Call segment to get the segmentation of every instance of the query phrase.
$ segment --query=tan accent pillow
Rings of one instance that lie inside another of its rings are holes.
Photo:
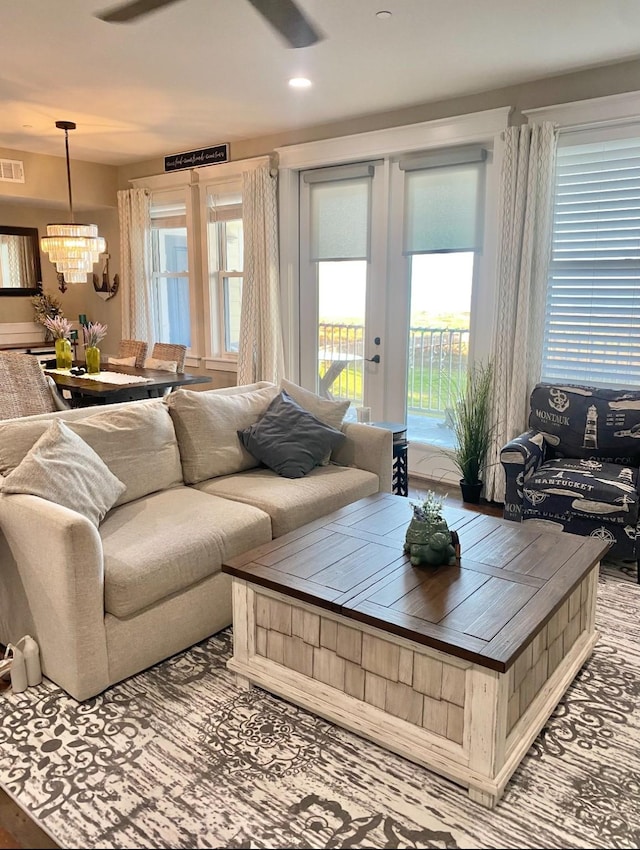
[[[282,378],[280,386],[296,403],[315,416],[323,423],[335,429],[340,430],[347,411],[351,403],[349,400],[341,401],[326,399],[288,380]],[[326,466],[330,463],[331,452],[322,459],[321,465]]]
[[[125,357],[121,358],[113,357],[108,357],[108,364],[112,365],[128,367],[136,367],[136,359],[135,355],[130,357]]]
[[[171,361],[147,357],[144,362],[144,368],[161,370],[176,373],[177,371],[177,361],[173,360]]]
[[[165,397],[176,431],[185,484],[193,484],[211,478],[238,472],[258,466],[258,462],[244,447],[237,433],[255,423],[264,413],[279,391],[277,386],[271,385],[254,391],[229,394],[210,391],[201,392],[183,389],[179,389]]]
[[[66,507],[85,516],[97,527],[106,514],[125,490],[125,486],[109,469],[94,450],[60,420],[55,420],[37,441],[21,462],[4,480],[0,486],[0,491],[5,494],[31,494]]]
[[[97,453],[110,469],[126,486],[126,490],[117,501],[118,505],[134,500],[150,493],[169,488],[182,483],[182,469],[176,436],[172,420],[165,406],[155,401],[149,401],[110,411],[109,406],[90,416],[75,420],[64,420],[67,427],[79,435]],[[29,451],[51,424],[50,418],[33,421],[25,420],[0,423],[0,475],[6,475],[18,466]]]

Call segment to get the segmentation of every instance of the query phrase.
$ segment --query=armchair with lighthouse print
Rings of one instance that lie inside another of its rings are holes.
[[[578,534],[598,537],[610,543],[609,557],[625,561],[638,561],[638,525],[639,513],[638,472],[640,464],[640,390],[604,389],[584,386],[540,383],[534,387],[530,399],[529,430],[502,447],[501,460],[506,478],[504,518]]]

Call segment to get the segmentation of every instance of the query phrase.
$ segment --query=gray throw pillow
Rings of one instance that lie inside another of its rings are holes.
[[[326,424],[300,406],[286,393],[282,391],[269,405],[264,414],[257,422],[245,429],[237,432],[245,448],[258,460],[283,477],[288,478],[301,478],[322,462],[324,457],[345,440],[345,434]]]
[[[87,517],[96,527],[126,488],[124,484],[113,474],[99,456],[87,443],[60,420],[55,420],[45,431],[14,470],[8,474],[0,486],[0,492],[7,494],[31,494],[71,509]]]

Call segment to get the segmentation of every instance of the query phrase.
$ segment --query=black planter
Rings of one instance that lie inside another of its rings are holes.
[[[474,504],[479,504],[480,500],[480,495],[482,490],[483,484],[482,482],[470,483],[460,478],[460,486],[462,494],[463,502]]]

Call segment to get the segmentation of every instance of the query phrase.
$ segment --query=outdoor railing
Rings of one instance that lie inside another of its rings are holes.
[[[438,413],[450,406],[461,388],[467,372],[469,333],[468,328],[441,329],[415,326],[409,328],[408,367],[408,413]],[[319,329],[320,391],[323,395],[329,393],[335,398],[350,399],[357,405],[362,403],[362,379],[364,359],[363,325],[320,323]]]

